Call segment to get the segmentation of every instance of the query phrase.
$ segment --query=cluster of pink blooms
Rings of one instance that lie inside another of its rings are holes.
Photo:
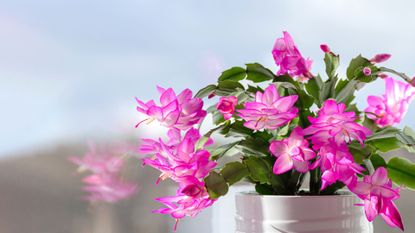
[[[358,181],[357,174],[361,174],[365,169],[355,162],[348,148],[347,144],[355,140],[363,145],[364,141],[373,132],[356,122],[357,117],[355,112],[346,112],[346,105],[330,99],[325,102],[319,111],[317,117],[308,117],[311,125],[304,129],[298,127],[294,129],[289,137],[285,139],[271,142],[269,150],[277,158],[273,170],[274,174],[281,174],[293,169],[302,173],[319,167],[322,172],[322,190],[338,181],[343,182],[350,190],[358,195],[364,202],[365,213],[369,221],[373,221],[378,214],[391,226],[403,229],[403,224],[399,213],[393,201],[399,198],[399,189],[393,189],[385,168],[378,168],[372,176],[364,176],[363,181]],[[385,78],[386,86],[386,94],[380,97],[372,96],[368,98],[369,107],[365,110],[368,117],[372,119],[381,127],[389,126],[399,123],[407,111],[409,103],[415,97],[415,88],[405,83],[397,81],[391,78]],[[293,77],[304,77],[309,78],[311,62],[302,57],[289,34],[284,32],[284,37],[277,39],[273,52],[275,63],[281,67],[277,74],[288,74]],[[241,117],[247,121],[245,126],[254,129],[274,129],[287,123],[296,116],[296,110],[289,113],[294,113],[291,118],[286,118],[281,125],[273,123],[269,124],[259,122],[267,122],[266,118],[269,108],[261,108],[249,103],[242,112]],[[390,58],[390,54],[380,54],[369,60],[373,63],[384,62]],[[363,67],[363,74],[368,76],[372,73],[369,67]],[[320,45],[324,53],[331,53],[330,48],[326,45]],[[254,101],[262,103],[267,99],[260,94]],[[268,101],[274,103],[279,96],[268,89],[263,93],[268,92],[278,97]],[[295,100],[284,106],[288,109],[292,107]],[[308,138],[312,142],[313,150],[309,148]],[[246,113],[250,113],[250,118],[246,117]],[[309,137],[305,140],[304,135]]]
[[[364,170],[361,166],[354,162],[353,157],[348,149],[347,144],[353,140],[357,140],[362,143],[371,132],[369,130],[355,122],[356,117],[354,112],[345,112],[345,105],[342,103],[338,104],[332,99],[325,101],[316,118],[309,117],[311,125],[305,129],[295,128],[289,137],[283,140],[277,141],[273,141],[270,146],[270,150],[273,155],[277,157],[274,167],[274,173],[279,174],[283,173],[293,168],[299,172],[304,173],[317,167],[320,167],[322,174],[322,190],[339,180],[349,186],[355,184],[357,180],[356,174]],[[318,151],[317,155],[309,146],[308,140],[304,139],[304,135],[309,135],[309,139],[313,144],[313,150]],[[317,156],[317,158],[314,163],[309,162]]]
[[[387,171],[383,168],[378,168],[372,176],[364,176],[363,181],[358,181],[357,174],[361,174],[365,169],[355,162],[352,155],[349,151],[347,144],[353,140],[363,141],[372,132],[355,122],[356,118],[353,112],[345,112],[345,107],[343,103],[338,104],[333,100],[327,100],[319,112],[317,118],[309,118],[312,125],[304,130],[297,126],[288,138],[281,140],[271,142],[269,150],[272,154],[277,157],[273,171],[276,174],[281,174],[293,169],[299,172],[304,173],[319,167],[322,172],[322,190],[338,181],[343,183],[360,198],[364,201],[364,205],[366,215],[369,221],[373,221],[378,214],[391,226],[403,229],[403,224],[399,213],[393,201],[399,198],[399,189],[393,189],[391,180],[387,179]],[[309,146],[308,140],[304,138],[304,134],[308,135],[313,144],[313,149],[319,152],[316,154]],[[313,164],[309,161],[317,157]]]
[[[294,42],[291,36],[288,32],[283,32],[283,37],[277,39],[274,45],[272,52],[276,65],[280,67],[280,68],[277,74],[282,75],[287,74],[300,80],[306,80],[312,77],[311,71],[312,59],[305,59],[301,54]]]
[[[263,93],[259,91],[256,94],[254,102],[244,102],[244,108],[238,111],[240,117],[246,121],[244,124],[245,127],[255,130],[267,129],[271,130],[275,130],[281,126],[285,125],[297,116],[298,110],[294,105],[298,99],[298,95],[294,95],[282,97],[280,96],[276,87],[273,83],[265,89]]]
[[[304,134],[308,135],[313,144],[313,148],[318,151],[318,157],[315,166],[319,165],[322,172],[322,190],[337,181],[341,181],[349,187],[353,186],[357,181],[356,173],[360,173],[364,169],[354,162],[353,155],[349,152],[347,144],[354,140],[359,141],[362,145],[367,136],[371,136],[371,131],[360,124],[356,123],[356,112],[346,112],[346,106],[343,102],[338,104],[335,100],[330,99],[325,102],[315,118],[309,117],[311,125],[304,130]]]
[[[212,205],[216,200],[210,199],[203,180],[216,165],[216,162],[210,160],[210,153],[204,148],[213,142],[210,138],[200,145],[203,139],[200,134],[199,130],[193,128],[194,125],[200,123],[206,115],[206,111],[203,110],[203,101],[198,98],[193,98],[191,90],[187,89],[176,96],[172,89],[166,89],[158,88],[161,95],[160,100],[161,106],[156,106],[154,101],[144,102],[137,100],[138,104],[138,111],[147,115],[152,119],[156,119],[161,123],[169,128],[168,133],[168,139],[166,142],[161,139],[156,140],[150,139],[143,139],[143,143],[140,148],[140,152],[146,154],[151,154],[152,156],[143,160],[143,164],[155,168],[161,172],[160,178],[155,182],[169,178],[177,182],[179,187],[175,196],[170,196],[155,199],[167,207],[155,210],[156,213],[167,214],[171,215],[176,221],[175,230],[179,220],[187,216],[194,216],[204,209]],[[236,104],[233,99],[229,99],[231,106]],[[228,114],[232,114],[224,107],[222,108]]]
[[[415,95],[415,88],[409,84],[408,84],[389,77],[385,78],[386,90],[384,95],[380,96],[369,96],[367,100],[369,106],[365,110],[367,116],[375,121],[375,123],[381,127],[392,126],[398,124],[402,119],[405,115],[408,109],[409,104],[413,99]]]
[[[90,151],[85,154],[83,158],[77,157],[71,157],[70,160],[79,166],[79,171],[89,171],[91,174],[85,177],[83,181],[85,184],[84,190],[89,193],[86,199],[93,202],[100,201],[113,203],[130,197],[137,192],[137,185],[123,180],[120,174],[124,164],[124,158],[120,155],[126,153],[125,147],[120,148],[116,147],[108,149],[97,149],[95,145],[90,145]]]

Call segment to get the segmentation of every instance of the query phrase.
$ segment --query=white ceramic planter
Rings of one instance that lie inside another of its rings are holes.
[[[372,224],[368,222],[364,214],[363,208],[354,205],[360,202],[356,197],[350,194],[327,196],[283,196],[261,195],[245,192],[236,195],[236,233],[373,233],[373,228]]]

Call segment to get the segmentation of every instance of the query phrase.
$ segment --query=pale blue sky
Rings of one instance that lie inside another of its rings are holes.
[[[1,0],[0,5],[0,90],[1,118],[0,155],[50,145],[57,142],[89,139],[99,136],[117,135],[121,132],[131,132],[136,119],[134,95],[146,99],[155,97],[155,85],[170,86],[179,89],[189,87],[195,90],[215,81],[217,73],[223,68],[255,61],[275,69],[270,51],[276,37],[280,35],[282,30],[288,30],[293,36],[304,55],[315,60],[313,68],[315,73],[322,69],[322,53],[319,49],[319,44],[325,42],[341,55],[344,67],[352,57],[360,53],[369,57],[378,52],[392,53],[393,57],[386,65],[415,76],[415,33],[413,21],[413,10],[415,5],[412,1],[364,0],[339,0],[335,1],[313,0],[278,1],[274,0],[252,1],[228,0],[193,1],[131,0],[120,1],[46,0],[41,1]],[[381,94],[384,83],[380,82],[360,92],[359,105],[364,106],[365,97],[370,93]],[[403,124],[415,125],[414,120],[415,112],[413,104]]]

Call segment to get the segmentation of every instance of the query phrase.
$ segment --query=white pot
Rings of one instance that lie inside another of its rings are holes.
[[[236,233],[373,233],[373,226],[368,221],[365,216],[363,208],[354,205],[360,201],[353,195],[346,193],[342,195],[320,196],[284,196],[262,195],[245,192],[236,195]]]

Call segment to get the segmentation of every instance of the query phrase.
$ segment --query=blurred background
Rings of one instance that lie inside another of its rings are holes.
[[[111,142],[125,139],[137,143],[139,137],[158,134],[161,130],[156,127],[133,128],[140,118],[135,109],[135,96],[148,101],[156,96],[156,85],[182,90],[187,87],[196,90],[214,82],[223,69],[252,62],[259,62],[276,71],[271,52],[274,41],[285,29],[291,33],[304,56],[313,58],[313,73],[323,70],[323,55],[318,46],[325,42],[341,56],[343,72],[352,57],[361,53],[368,58],[381,51],[394,55],[385,65],[415,76],[415,35],[413,13],[414,1],[362,0],[311,1],[305,0],[280,1],[274,0],[252,1],[227,0],[194,1],[128,0],[119,1],[45,0],[40,1],[22,0],[0,0],[0,6],[0,210],[0,233],[126,233],[133,232],[154,233],[171,232],[173,222],[164,216],[151,214],[151,210],[159,208],[152,198],[174,193],[174,187],[167,183],[157,187],[153,184],[159,173],[149,168],[143,169],[138,160],[131,160],[132,176],[142,189],[133,199],[110,205],[90,205],[82,199],[80,176],[75,174],[76,167],[67,160],[67,156],[82,155],[86,149],[86,141]],[[181,221],[178,232],[233,232],[233,196],[229,195],[214,206],[195,218]],[[407,232],[415,232],[414,214],[415,194],[405,190],[398,204],[405,220]],[[384,84],[380,81],[361,90],[357,103],[361,108],[365,107],[367,94],[382,94]],[[401,126],[414,126],[415,108],[413,104]],[[375,221],[375,232],[394,232],[381,221]],[[233,189],[233,193],[247,188],[241,186]]]

